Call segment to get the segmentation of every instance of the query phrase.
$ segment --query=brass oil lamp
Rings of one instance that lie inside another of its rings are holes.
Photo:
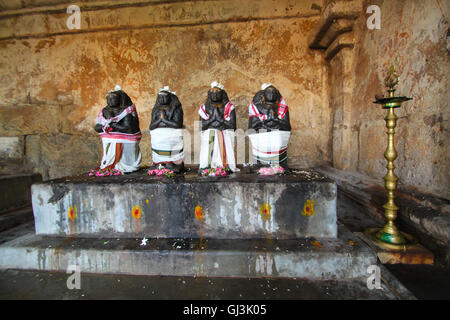
[[[407,246],[416,242],[411,235],[399,231],[394,222],[397,216],[398,208],[394,201],[395,194],[394,193],[397,188],[398,178],[394,172],[395,167],[394,162],[398,155],[394,143],[395,130],[398,118],[394,111],[395,109],[400,107],[403,102],[408,101],[413,99],[403,96],[394,96],[395,88],[398,83],[398,75],[395,70],[394,66],[391,66],[384,83],[388,90],[389,96],[376,99],[375,104],[381,104],[383,109],[387,109],[388,112],[385,118],[387,130],[388,142],[384,156],[387,161],[387,173],[384,177],[385,185],[387,192],[387,201],[383,206],[388,223],[382,228],[373,228],[366,230],[366,235],[383,247],[391,249],[403,249]]]

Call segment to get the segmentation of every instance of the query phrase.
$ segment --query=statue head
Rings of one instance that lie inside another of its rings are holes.
[[[281,95],[280,93],[273,85],[269,84],[263,84],[261,89],[264,91],[264,99],[266,103],[270,105],[275,104],[275,103],[280,101]]]
[[[171,101],[171,96],[169,92],[168,92],[163,91],[158,94],[156,103],[159,105],[169,105]]]
[[[173,105],[172,100],[174,99],[177,101],[173,101],[176,103],[178,100],[176,96],[176,92],[171,92],[169,86],[164,86],[164,87],[160,89],[157,97],[155,106],[166,106]]]
[[[211,88],[208,93],[208,95],[212,102],[214,102],[218,103],[222,101],[223,97],[223,90],[222,90],[218,88]]]
[[[156,100],[155,107],[163,106],[166,107],[175,107],[179,105],[181,106],[181,104],[177,96],[176,97],[176,92],[172,92],[168,86],[166,86],[160,89]]]
[[[123,91],[122,90],[120,86],[116,85],[114,90],[109,91],[107,95],[106,96],[107,105],[112,108],[118,108],[127,107],[133,104],[129,96]]]
[[[216,81],[215,81],[211,83],[211,88],[208,92],[206,105],[208,106],[212,104],[216,105],[220,105],[225,106],[227,102],[228,103],[229,99],[227,94],[225,90],[224,91],[224,86]]]

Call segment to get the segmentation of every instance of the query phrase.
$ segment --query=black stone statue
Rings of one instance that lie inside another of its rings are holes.
[[[116,85],[115,89],[106,95],[107,105],[99,113],[96,120],[95,131],[98,132],[102,140],[103,148],[103,154],[101,162],[100,169],[115,169],[125,173],[139,170],[142,158],[139,147],[139,142],[142,136],[140,131],[137,110],[129,96],[122,90],[120,86]]]
[[[235,107],[228,97],[227,93],[224,89],[224,86],[216,81],[211,82],[211,89],[208,90],[206,102],[200,107],[198,112],[200,117],[202,133],[201,134],[201,143],[199,173],[201,176],[203,170],[209,168],[215,169],[220,168],[225,168],[233,172],[238,171],[234,155],[234,144],[236,125],[236,114]]]
[[[222,89],[217,87],[212,87],[208,92],[206,101],[202,108],[201,112],[203,111],[207,116],[203,117],[202,115],[200,116],[202,131],[209,129],[225,130],[229,129],[236,130],[236,114],[234,108],[228,113],[230,114],[225,114],[226,108],[229,102],[230,102],[226,91]]]
[[[173,128],[175,129],[182,128],[183,124],[183,113],[182,106],[177,96],[170,92],[165,91],[161,91],[158,95],[156,102],[152,111],[152,115],[150,127],[150,130],[153,130],[157,128]]]
[[[250,106],[249,129],[253,129],[258,131],[263,128],[267,131],[276,130],[287,131],[291,131],[291,127],[289,117],[289,112],[286,105],[286,110],[285,114],[280,108],[283,109],[285,104],[279,91],[274,86],[270,85],[264,89],[257,92],[254,97],[252,102],[256,108],[253,114]]]
[[[104,119],[110,119],[120,115],[126,108],[131,106],[134,104],[130,98],[125,92],[121,90],[111,91],[106,95],[107,106],[103,107],[102,114]],[[117,132],[121,133],[134,134],[140,132],[139,121],[138,117],[133,116],[133,114],[129,113],[124,118],[117,122],[111,122],[107,131],[110,132]],[[96,132],[100,133],[104,132],[102,124],[97,123],[94,128]]]
[[[253,129],[256,133],[249,135],[252,142],[253,154],[256,161],[255,169],[266,166],[280,166],[287,170],[287,146],[289,141],[291,128],[289,117],[289,111],[286,103],[277,88],[270,84],[263,84],[260,91],[256,93],[249,107],[249,129]]]
[[[165,87],[160,90],[153,108],[150,127],[150,132],[152,140],[152,155],[154,165],[161,166],[177,173],[183,172],[184,166],[183,133],[182,134],[183,122],[183,112],[182,105],[175,93],[170,91],[169,87]]]

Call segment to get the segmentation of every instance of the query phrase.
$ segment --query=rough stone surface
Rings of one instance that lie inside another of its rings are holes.
[[[366,26],[367,16],[361,16],[355,26],[355,33],[359,40],[355,46],[356,57],[353,62],[355,69],[355,88],[353,93],[352,126],[361,129],[359,136],[359,154],[358,169],[372,177],[378,178],[384,176],[386,161],[383,156],[387,141],[384,119],[386,112],[373,103],[375,94],[386,94],[383,83],[387,68],[394,62],[400,74],[400,82],[396,94],[414,98],[395,111],[399,117],[396,133],[396,146],[400,156],[396,162],[396,173],[404,185],[422,192],[433,193],[443,197],[450,198],[449,144],[449,114],[450,116],[448,82],[449,58],[447,47],[448,18],[450,11],[450,3],[446,1],[423,2],[419,1],[363,1],[364,8],[370,5],[377,5],[381,8],[382,22],[380,30],[368,30]],[[368,129],[374,134],[367,134]],[[356,148],[351,152],[357,152]]]
[[[334,182],[310,171],[279,177],[259,177],[253,174],[237,173],[225,178],[198,177],[195,172],[171,180],[165,177],[148,176],[145,171],[118,177],[93,177],[83,176],[60,180],[54,180],[32,186],[32,199],[37,234],[46,235],[63,235],[97,237],[128,237],[141,236],[162,238],[185,237],[234,239],[245,238],[259,238],[288,239],[305,237],[332,238],[337,236],[336,217],[336,187]],[[76,215],[72,221],[69,217],[69,211],[72,207]],[[202,208],[203,214],[195,214],[198,207]],[[134,210],[138,210],[138,217]]]
[[[11,159],[15,160],[20,159],[23,157],[23,139],[20,137],[0,137],[0,160],[7,160]]]
[[[404,103],[402,108],[396,110],[399,117],[395,143],[399,154],[396,173],[408,188],[449,198],[449,151],[446,142],[449,138],[448,121],[449,113],[448,76],[449,62],[447,32],[450,6],[448,1],[435,1],[431,3],[416,1],[339,1],[325,1],[320,19],[309,36],[310,48],[325,50],[325,58],[330,60],[330,76],[329,99],[332,118],[332,163],[335,168],[354,171],[358,170],[376,178],[384,176],[386,161],[383,156],[387,141],[384,119],[386,111],[372,103],[376,94],[387,94],[383,84],[386,73],[391,64],[395,64],[400,75],[400,82],[396,94],[409,96],[415,100]],[[381,17],[381,29],[369,30],[366,24],[370,16],[364,13],[370,5],[379,6]]]
[[[0,106],[0,135],[7,136],[30,135],[54,133],[59,132],[60,118],[60,107],[55,105],[51,106],[39,105],[19,105],[15,106]]]

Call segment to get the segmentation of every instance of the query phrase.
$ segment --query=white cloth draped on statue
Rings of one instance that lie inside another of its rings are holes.
[[[116,139],[102,138],[103,150],[103,156],[101,162],[100,169],[104,169],[112,166],[112,169],[115,169],[125,173],[129,172],[133,172],[138,170],[142,162],[142,157],[139,146],[139,142],[120,142]]]
[[[279,131],[261,132],[248,135],[252,145],[252,153],[255,160],[259,160],[261,163],[271,165],[277,165],[281,162],[287,159],[287,149],[290,137],[290,131]]]
[[[165,128],[158,128],[150,131],[151,138],[152,152],[152,159],[154,164],[173,162],[177,163],[181,163],[184,159],[183,131],[183,129]]]
[[[208,129],[201,132],[200,167],[201,169],[208,168],[229,167],[233,172],[240,171],[237,168],[234,154],[235,134],[234,130],[224,130]]]

